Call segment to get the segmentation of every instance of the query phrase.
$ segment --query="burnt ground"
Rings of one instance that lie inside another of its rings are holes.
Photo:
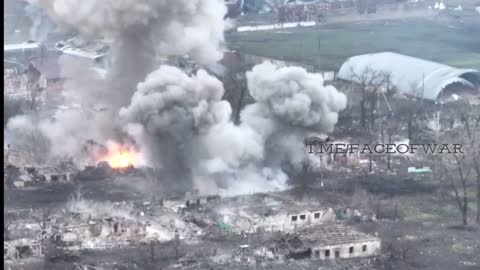
[[[376,269],[468,270],[479,269],[480,229],[478,225],[460,226],[461,218],[451,191],[433,175],[412,176],[405,173],[406,168],[411,165],[424,166],[430,165],[429,160],[417,161],[400,160],[394,163],[393,173],[386,172],[384,159],[376,160],[375,172],[370,173],[364,168],[356,168],[346,172],[336,172],[303,189],[296,189],[280,194],[303,200],[317,200],[328,206],[339,207],[351,206],[364,212],[375,213],[379,207],[386,218],[371,222],[356,222],[351,225],[366,232],[379,235],[383,240],[384,255],[381,263]],[[116,179],[75,183],[59,183],[27,188],[19,190],[11,189],[5,191],[4,209],[8,210],[24,208],[41,209],[39,208],[60,207],[66,203],[80,190],[84,198],[93,200],[114,202],[132,200],[147,200],[153,197],[171,196],[162,191],[162,186],[143,179],[132,177],[124,177]],[[244,265],[236,267],[234,262],[222,264],[198,261],[210,256],[214,249],[220,250],[234,249],[244,243],[242,239],[233,238],[184,245],[176,251],[173,242],[154,247],[154,257],[152,263],[150,246],[144,245],[119,249],[111,249],[80,254],[77,263],[95,264],[106,261],[119,262],[130,266],[127,269],[160,269],[176,263],[181,257],[187,264],[182,269],[252,269]],[[342,114],[333,137],[350,137],[364,144],[368,139],[367,134],[359,130],[359,119],[358,100],[354,102],[350,112]],[[280,265],[271,265],[259,269],[323,269],[338,269],[331,265],[295,261]],[[24,269],[70,269],[75,262],[57,262],[53,264],[31,260],[31,268],[25,265]],[[407,137],[405,115],[396,115],[390,121],[396,135]],[[472,223],[475,212],[473,193],[470,199],[469,219]],[[400,214],[398,220],[393,219],[391,213],[395,207]],[[377,114],[384,119],[387,114],[384,107]],[[324,182],[324,187],[320,188],[320,181]],[[390,100],[395,109],[395,101]],[[393,256],[387,257],[390,252]]]
[[[480,230],[477,226],[463,227],[458,225],[462,222],[453,198],[444,192],[448,191],[436,182],[433,177],[425,177],[417,179],[394,175],[388,175],[378,172],[371,174],[359,170],[350,172],[350,177],[332,175],[328,178],[319,179],[316,183],[306,188],[296,188],[278,194],[283,197],[306,201],[317,201],[329,207],[351,207],[360,210],[364,213],[376,213],[379,200],[383,218],[377,221],[359,222],[352,222],[352,226],[371,234],[377,234],[383,239],[382,246],[385,254],[389,254],[393,250],[396,255],[391,258],[385,255],[377,267],[364,269],[381,269],[472,270],[480,264],[480,259],[477,254],[480,247]],[[23,269],[75,269],[75,264],[99,264],[105,262],[117,263],[126,267],[118,269],[169,269],[175,265],[182,269],[252,269],[253,265],[228,260],[239,246],[248,243],[253,246],[256,240],[234,237],[221,237],[194,243],[181,243],[176,250],[174,242],[154,246],[153,260],[150,245],[138,245],[127,247],[82,252],[66,261],[47,262],[43,260],[28,260]],[[9,190],[6,194],[6,209],[19,208],[39,208],[58,207],[67,202],[79,189],[79,184],[54,184],[35,189],[19,190]],[[81,192],[85,198],[100,201],[144,200],[148,197],[143,189],[149,187],[145,181],[133,178],[87,182],[82,183]],[[348,261],[333,264],[315,263],[307,261],[289,261],[278,265],[272,262],[263,265],[260,269],[332,269],[351,269]],[[208,259],[215,253],[226,253],[226,261],[215,262]],[[400,213],[397,222],[393,219],[391,213],[394,204]],[[146,186],[138,185],[136,190],[131,187],[137,183],[142,183]],[[319,184],[320,180],[324,182],[323,188]]]
[[[41,208],[58,207],[67,202],[79,192],[83,198],[98,201],[118,202],[132,200],[148,200],[154,197],[171,196],[162,191],[161,185],[154,183],[143,178],[126,176],[112,179],[84,181],[78,182],[44,184],[20,189],[10,189],[4,192],[4,209],[27,208]]]

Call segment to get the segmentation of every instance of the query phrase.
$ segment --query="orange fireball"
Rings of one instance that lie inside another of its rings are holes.
[[[127,145],[122,145],[115,142],[108,141],[107,144],[107,153],[98,159],[98,161],[106,161],[112,168],[116,169],[127,168],[127,167],[139,165],[141,162],[139,151],[138,153],[135,148]]]
[[[134,155],[128,152],[120,152],[120,153],[110,156],[107,161],[112,168],[125,168],[130,166],[134,164]]]

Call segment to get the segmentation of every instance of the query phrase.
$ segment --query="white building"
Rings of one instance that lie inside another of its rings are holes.
[[[308,258],[315,261],[321,260],[344,259],[351,258],[370,257],[379,255],[381,251],[381,242],[380,238],[362,233],[341,223],[325,223],[308,228],[286,236],[280,240],[275,240],[273,244],[268,248],[268,253],[270,257],[279,258],[283,257],[288,259],[293,258],[297,259]]]
[[[435,102],[440,102],[444,99],[450,98],[454,94],[461,97],[464,96],[466,100],[480,96],[480,71],[473,69],[461,69],[438,63],[412,57],[391,52],[382,52],[355,56],[348,59],[341,67],[337,75],[338,79],[359,84],[363,81],[379,80],[386,79],[379,75],[388,76],[389,88],[394,90],[406,96],[428,100]]]
[[[327,224],[310,229],[309,234],[305,235],[304,238],[312,243],[311,250],[312,248],[311,259],[314,260],[343,259],[347,258],[364,257],[371,257],[379,254],[381,249],[381,242],[380,238],[362,233],[344,225],[339,223]]]

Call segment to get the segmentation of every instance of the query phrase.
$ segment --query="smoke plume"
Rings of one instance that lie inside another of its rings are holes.
[[[221,82],[200,69],[195,76],[189,76],[179,69],[171,66],[162,66],[147,76],[146,80],[138,85],[138,89],[135,93],[129,106],[120,110],[120,116],[131,124],[140,124],[144,131],[145,137],[150,143],[150,147],[146,148],[150,160],[157,160],[162,163],[152,165],[170,170],[173,176],[181,181],[190,180],[188,173],[193,167],[191,161],[197,149],[195,142],[199,136],[208,132],[212,126],[229,121],[231,106],[225,101],[221,100],[224,91]]]
[[[122,124],[117,121],[120,108],[129,105],[137,85],[157,65],[161,58],[169,56],[182,56],[186,55],[200,63],[210,63],[218,60],[222,57],[221,49],[224,30],[227,26],[224,17],[227,11],[224,2],[219,0],[185,0],[179,1],[157,0],[98,1],[94,0],[29,0],[33,5],[42,7],[59,26],[69,31],[75,31],[90,39],[99,38],[111,43],[112,51],[112,65],[104,77],[93,68],[91,63],[63,56],[59,61],[62,71],[62,76],[66,79],[64,83],[66,102],[70,108],[56,112],[52,120],[49,116],[38,120],[35,124],[51,142],[50,154],[54,157],[62,157],[66,154],[78,157],[86,139],[91,139],[103,143],[112,138],[116,139],[125,135]],[[39,18],[40,11],[33,9],[32,14]],[[204,105],[200,104],[196,110],[199,115]],[[80,105],[78,109],[72,109],[72,105]],[[199,119],[199,121],[211,121],[208,119]]]
[[[222,54],[219,49],[224,40],[223,34],[227,25],[224,20],[227,10],[223,0],[180,0],[176,1],[162,0],[128,0],[124,1],[110,0],[101,1],[93,0],[32,0],[30,1],[44,7],[55,20],[64,27],[75,30],[87,36],[104,38],[112,40],[113,66],[109,73],[110,89],[112,93],[110,103],[117,108],[128,105],[136,84],[144,78],[148,72],[152,71],[159,57],[188,55],[199,63],[211,63],[221,59]]]
[[[94,70],[66,59],[62,60],[63,73],[68,79],[66,97],[80,103],[80,109],[60,112],[53,119],[35,123],[52,143],[51,151],[57,155],[78,153],[84,140],[92,138],[101,142],[118,141],[124,136],[134,139],[136,145],[146,157],[148,164],[162,171],[161,182],[170,189],[174,185],[182,190],[191,190],[192,186],[206,193],[238,194],[286,188],[287,175],[282,171],[284,164],[299,165],[305,157],[303,139],[309,133],[327,133],[332,131],[338,119],[338,113],[346,107],[346,97],[331,86],[325,86],[321,75],[310,73],[300,67],[280,67],[268,62],[256,66],[247,73],[248,89],[255,102],[241,111],[241,124],[235,125],[231,120],[231,106],[223,98],[224,88],[220,81],[203,70],[188,74],[178,68],[164,65],[155,70],[159,65],[158,57],[187,55],[199,63],[210,63],[221,59],[220,48],[223,42],[223,33],[227,25],[224,20],[226,9],[224,1],[218,0],[127,0],[123,1],[37,0],[57,21],[86,35],[113,39],[113,66],[104,78]]]
[[[328,133],[332,131],[338,119],[338,113],[346,107],[346,96],[339,92],[331,85],[324,86],[323,78],[320,74],[308,73],[305,69],[298,67],[280,67],[268,62],[256,66],[246,74],[250,94],[256,102],[246,107],[241,114],[242,123],[257,131],[262,138],[265,146],[265,159],[274,164],[281,164],[288,161],[294,165],[299,165],[304,158],[303,140],[308,133]]]
[[[322,75],[309,73],[305,69],[294,67],[280,68],[270,63],[264,63],[253,68],[247,75],[249,89],[256,102],[246,107],[242,113],[242,123],[235,126],[231,120],[231,105],[221,99],[224,93],[223,85],[215,78],[201,70],[190,76],[177,68],[164,66],[148,75],[145,81],[140,83],[130,105],[119,112],[123,120],[136,126],[136,137],[138,141],[149,142],[144,147],[150,151],[150,160],[157,160],[163,163],[155,165],[174,170],[173,174],[178,184],[193,185],[204,192],[220,191],[227,194],[247,193],[261,190],[265,191],[285,187],[287,177],[281,169],[284,162],[299,166],[305,157],[303,141],[308,132],[325,133],[332,131],[338,119],[338,112],[346,107],[346,97],[331,86],[324,86]]]
[[[30,18],[32,22],[32,26],[30,30],[30,39],[35,41],[40,44],[44,42],[47,38],[50,32],[54,30],[56,26],[52,20],[48,16],[44,11],[36,6],[28,5],[24,8],[26,13]]]

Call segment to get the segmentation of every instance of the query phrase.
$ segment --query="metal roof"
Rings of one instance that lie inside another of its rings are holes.
[[[110,47],[105,43],[99,40],[86,40],[77,36],[75,36],[56,43],[56,49],[66,54],[93,59],[100,58],[110,53]]]
[[[4,51],[12,51],[19,50],[32,49],[36,49],[40,48],[39,44],[35,43],[21,43],[19,44],[5,44],[4,47]]]
[[[383,52],[381,53],[368,54],[351,57],[343,64],[338,73],[337,78],[344,80],[360,83],[362,75],[367,69],[371,70],[370,75],[374,72],[382,72],[390,75],[390,84],[400,92],[407,95],[426,99],[436,101],[441,91],[447,86],[453,83],[457,82],[474,87],[480,87],[480,71],[473,69],[460,69],[441,64],[391,52]],[[368,73],[363,76],[368,77]]]

